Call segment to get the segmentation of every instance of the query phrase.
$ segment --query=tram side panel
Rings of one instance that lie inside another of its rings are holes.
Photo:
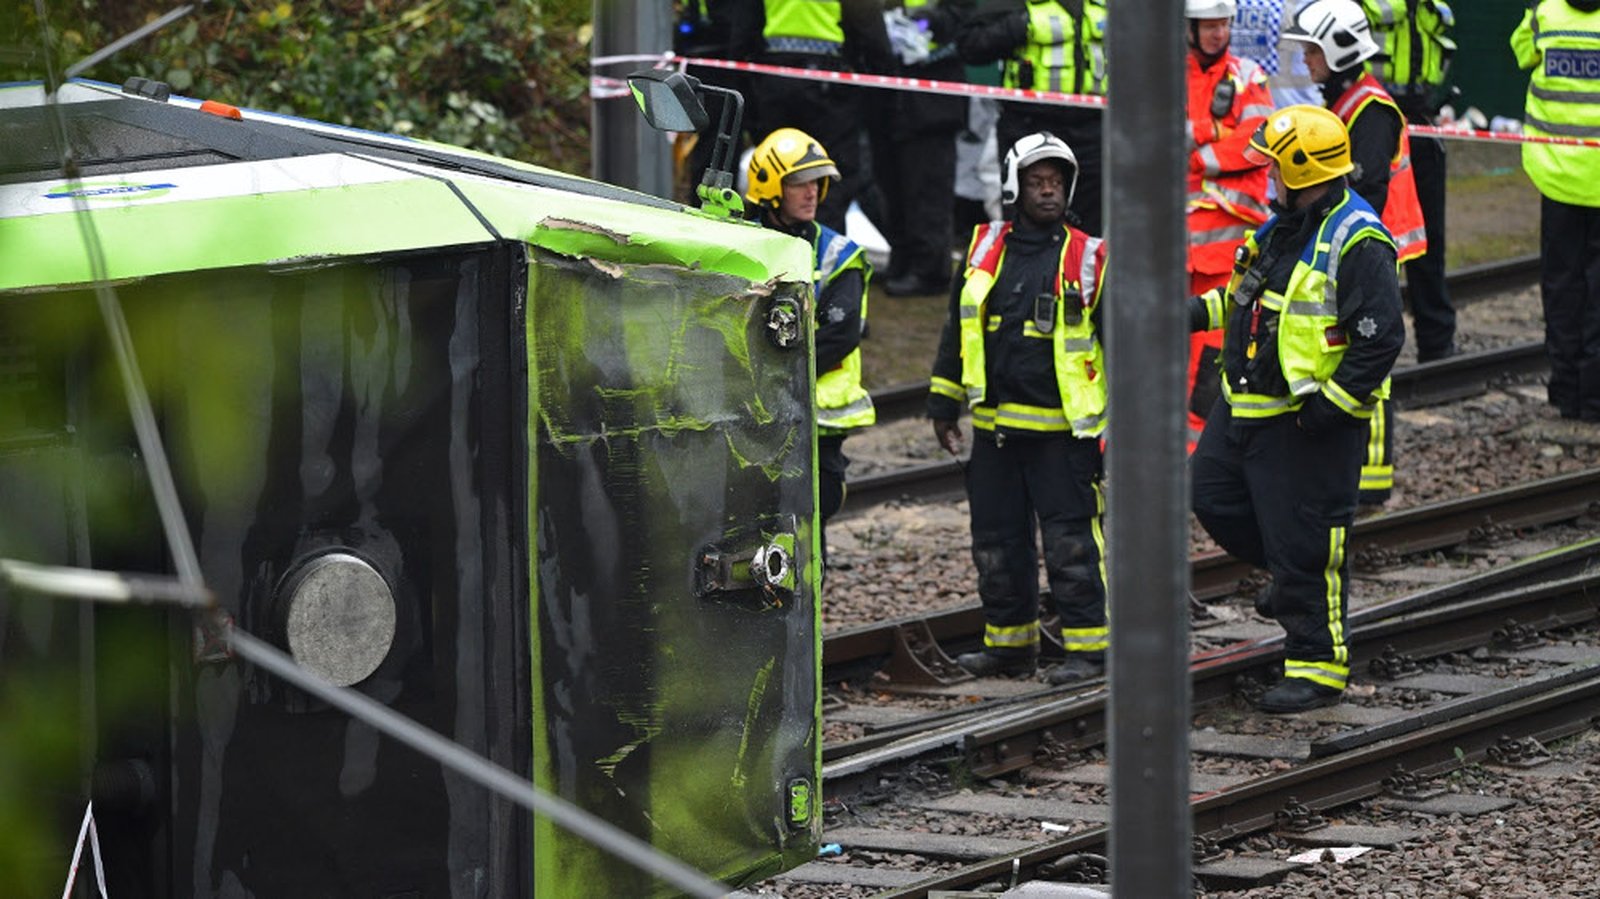
[[[815,809],[818,763],[813,449],[808,295],[798,283],[753,284],[740,278],[675,266],[601,263],[539,251],[533,271],[528,314],[534,580],[534,769],[536,782],[719,878],[738,883],[765,876],[813,855],[821,824]],[[535,822],[536,895],[571,895],[598,881],[649,892],[647,875],[621,876],[614,861],[543,822]],[[774,321],[800,323],[787,340],[774,338]]]

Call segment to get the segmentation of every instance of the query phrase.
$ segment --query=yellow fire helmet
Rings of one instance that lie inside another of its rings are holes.
[[[1293,105],[1272,112],[1251,138],[1246,157],[1257,164],[1277,161],[1285,185],[1291,189],[1300,189],[1328,181],[1353,170],[1348,132],[1338,116],[1325,108],[1309,105]]]
[[[806,133],[796,128],[785,127],[775,130],[756,146],[748,164],[746,198],[749,202],[775,209],[782,199],[782,183],[797,184],[819,179],[839,178],[839,170],[820,143]],[[819,188],[819,201],[826,197],[829,182],[825,179]]]

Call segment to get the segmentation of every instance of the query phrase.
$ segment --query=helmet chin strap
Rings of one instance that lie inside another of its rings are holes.
[[[1208,69],[1219,61],[1228,50],[1226,43],[1222,50],[1214,54],[1205,52],[1200,46],[1199,31],[1200,19],[1188,19],[1188,43],[1190,47],[1196,54],[1200,61],[1202,70]]]

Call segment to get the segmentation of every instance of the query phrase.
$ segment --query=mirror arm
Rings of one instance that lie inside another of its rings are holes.
[[[703,182],[711,185],[713,178],[721,176],[725,183],[713,186],[732,186],[732,159],[735,145],[742,123],[743,97],[738,91],[702,83],[697,84],[699,90],[719,95],[724,98],[715,144]]]

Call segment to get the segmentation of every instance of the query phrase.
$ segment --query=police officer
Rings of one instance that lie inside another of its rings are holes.
[[[1098,325],[1105,255],[1103,242],[1066,223],[1077,174],[1076,159],[1067,144],[1047,132],[1022,137],[1008,152],[1002,166],[1002,199],[1016,207],[1014,217],[975,228],[962,283],[954,288],[931,379],[928,410],[938,442],[956,456],[963,438],[957,420],[962,404],[970,406],[975,438],[966,471],[974,558],[986,623],[983,651],[959,655],[957,663],[977,676],[1028,674],[1036,669],[1040,638],[1037,531],[1042,541],[1046,577],[1057,607],[1067,660],[1049,672],[1050,683],[1064,684],[1102,674],[1107,638],[1100,436],[1106,425],[1106,379]]]
[[[813,248],[816,320],[815,345],[819,514],[824,525],[843,506],[844,480],[849,460],[841,450],[849,432],[875,423],[875,410],[870,396],[862,385],[860,341],[866,327],[868,286],[873,271],[860,246],[816,219],[819,206],[840,171],[820,143],[799,129],[783,128],[771,133],[756,146],[748,165],[746,199],[753,204],[763,226],[805,239]],[[825,529],[821,548],[826,561]]]
[[[1260,709],[1287,714],[1338,702],[1350,670],[1345,631],[1348,591],[1347,535],[1355,515],[1366,422],[1388,390],[1388,375],[1405,339],[1393,240],[1373,209],[1345,181],[1352,168],[1348,135],[1340,118],[1320,106],[1296,105],[1271,113],[1250,144],[1268,162],[1276,188],[1275,215],[1246,242],[1229,285],[1190,300],[1191,330],[1224,326],[1223,398],[1214,405],[1192,460],[1194,514],[1219,545],[1236,557],[1269,570],[1274,582],[1258,607],[1279,621],[1286,633],[1284,679],[1258,700]]]
[[[969,19],[958,34],[957,45],[962,60],[971,66],[1002,62],[1002,84],[1007,87],[1080,94],[1105,95],[1107,87],[1107,66],[1104,43],[1107,9],[1104,0],[993,0]],[[1051,132],[1075,148],[1081,173],[1071,209],[1080,228],[1092,235],[1100,234],[1102,221],[1101,151],[1103,120],[1101,109],[1006,101],[996,130],[999,147],[1011,147],[1024,136],[1038,132]]]
[[[1600,421],[1600,148],[1529,143],[1523,146],[1523,167],[1541,193],[1541,290],[1551,371],[1547,396],[1562,418]],[[1532,70],[1527,97],[1524,130],[1529,135],[1600,139],[1600,0],[1541,0],[1531,5],[1510,39],[1520,67]]]
[[[1444,82],[1455,45],[1446,33],[1454,24],[1453,10],[1444,0],[1360,0],[1381,50],[1371,60],[1372,70],[1410,123],[1432,126],[1444,101]],[[1456,315],[1445,278],[1446,153],[1444,141],[1423,135],[1410,142],[1412,170],[1425,227],[1426,252],[1404,264],[1418,361],[1427,362],[1455,355]]]
[[[739,56],[770,64],[826,71],[893,72],[896,66],[882,16],[882,0],[743,0],[734,11],[732,44]],[[865,181],[863,143],[863,87],[767,75],[755,76],[752,92],[751,134],[765,135],[785,126],[798,128],[830,147],[840,173],[817,215],[820,222],[843,234],[846,211]]]
[[[1187,181],[1188,269],[1192,296],[1226,283],[1231,272],[1234,253],[1248,233],[1268,218],[1266,168],[1245,158],[1251,135],[1272,109],[1265,74],[1259,65],[1228,51],[1236,0],[1185,0],[1188,48],[1186,73],[1189,158]],[[1219,391],[1216,362],[1223,338],[1219,330],[1191,334],[1189,365],[1188,447],[1191,453]]]
[[[1304,58],[1313,78],[1320,84],[1328,107],[1348,126],[1354,170],[1349,185],[1378,212],[1395,241],[1400,263],[1421,257],[1427,250],[1426,232],[1410,161],[1410,144],[1402,111],[1381,85],[1361,64],[1380,50],[1371,37],[1369,21],[1355,0],[1314,0],[1299,10],[1294,23],[1284,31],[1283,38],[1304,44]],[[1393,410],[1386,401],[1378,414],[1371,417],[1366,461],[1361,470],[1361,502],[1370,506],[1386,502],[1393,490]]]

